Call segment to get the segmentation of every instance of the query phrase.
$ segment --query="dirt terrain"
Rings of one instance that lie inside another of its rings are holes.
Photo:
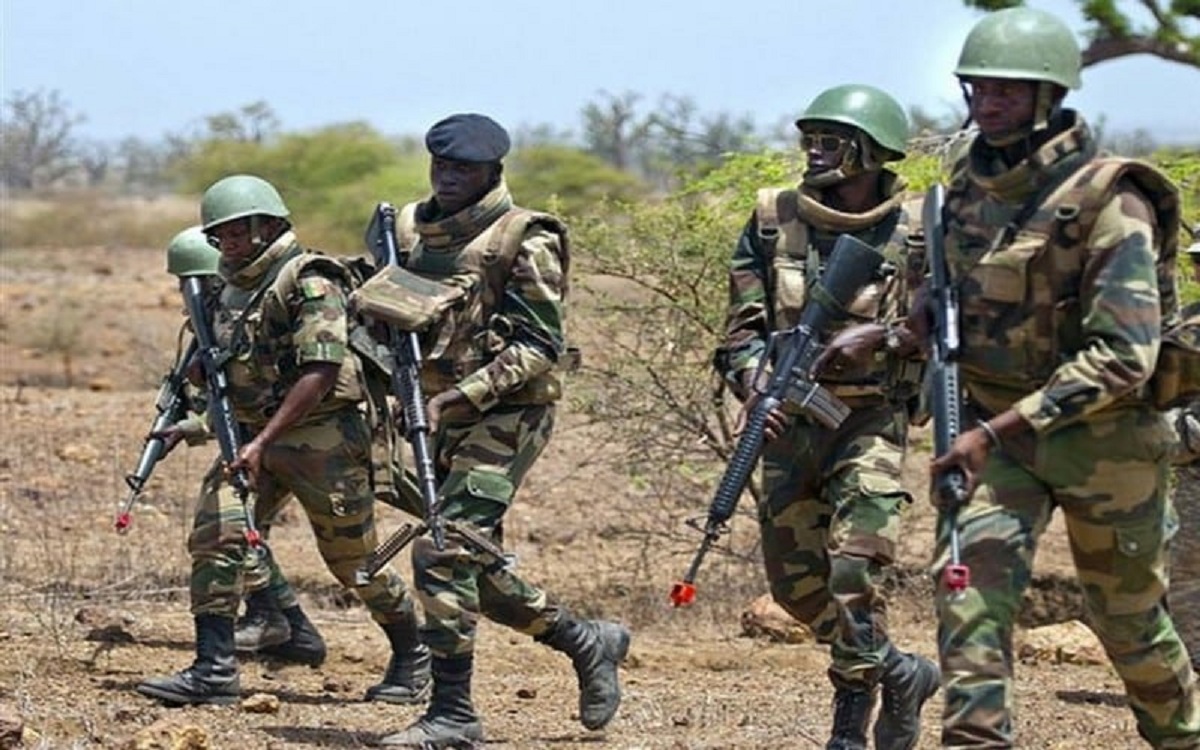
[[[271,544],[329,645],[330,659],[319,669],[243,662],[243,692],[269,696],[230,708],[164,708],[131,689],[144,676],[170,673],[191,663],[192,633],[187,600],[189,561],[185,547],[197,485],[214,449],[180,449],[158,467],[127,535],[115,535],[111,520],[153,414],[154,391],[173,350],[180,314],[173,280],[165,274],[160,250],[76,250],[38,251],[0,250],[0,619],[0,718],[23,720],[27,748],[169,747],[135,742],[138,732],[164,723],[195,727],[208,741],[178,748],[365,748],[416,718],[421,709],[364,703],[361,695],[382,673],[388,657],[384,635],[322,567],[299,509],[291,509],[274,531]],[[665,604],[670,584],[684,569],[697,540],[673,519],[623,515],[639,492],[628,479],[584,458],[604,449],[579,415],[567,413],[550,449],[524,487],[505,528],[522,570],[580,612],[621,619],[634,627],[635,641],[623,673],[625,696],[619,716],[604,732],[588,733],[577,722],[575,679],[567,658],[490,623],[481,627],[475,696],[491,746],[499,748],[746,748],[823,747],[831,719],[825,652],[811,643],[780,643],[741,635],[740,613],[765,587],[756,561],[714,554],[701,573],[699,603],[676,612]],[[1016,716],[1021,748],[1134,747],[1138,738],[1118,680],[1108,666],[1021,664],[1017,675]],[[932,514],[922,498],[909,511],[899,574],[892,577],[894,636],[902,646],[933,657],[935,627],[924,568],[932,545]],[[1039,578],[1022,621],[1034,626],[1079,616],[1073,586],[1056,576],[1069,572],[1069,557],[1057,521],[1039,551]],[[926,706],[921,748],[937,747],[940,694]],[[914,495],[924,498],[926,454],[914,450],[907,467]],[[401,523],[401,514],[383,507],[379,526],[386,531]],[[735,533],[754,532],[742,517]],[[586,326],[586,313],[575,313],[576,326]],[[695,497],[697,514],[709,498]]]

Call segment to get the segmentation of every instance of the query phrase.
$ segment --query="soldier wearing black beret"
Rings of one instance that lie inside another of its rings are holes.
[[[434,124],[426,134],[426,146],[431,155],[437,158],[460,162],[477,163],[500,162],[509,150],[512,143],[505,129],[489,117],[479,114],[468,113],[451,115]]]
[[[551,438],[561,386],[555,368],[566,351],[564,325],[569,253],[566,227],[556,216],[515,206],[503,178],[502,160],[510,148],[510,137],[498,123],[481,114],[455,114],[436,123],[427,133],[432,196],[401,208],[396,224],[399,243],[408,253],[406,270],[461,291],[462,298],[448,319],[433,321],[425,339],[436,343],[426,355],[420,378],[425,392],[443,517],[503,545],[500,528],[522,480]],[[432,652],[433,696],[426,713],[404,731],[383,738],[381,745],[395,747],[463,746],[483,742],[483,728],[471,697],[477,619],[482,615],[571,657],[580,690],[578,716],[587,729],[601,729],[615,716],[621,697],[617,668],[629,650],[630,632],[618,623],[580,618],[501,561],[490,559],[450,529],[441,552],[424,536],[412,543],[414,582],[427,617],[421,636]]]

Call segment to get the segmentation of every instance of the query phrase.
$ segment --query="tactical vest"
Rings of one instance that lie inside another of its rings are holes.
[[[1001,412],[1023,395],[1042,386],[1060,365],[1086,346],[1083,330],[1082,277],[1089,249],[1085,244],[1101,211],[1110,203],[1121,179],[1133,183],[1156,212],[1154,242],[1160,249],[1156,265],[1164,326],[1176,322],[1178,305],[1175,282],[1179,219],[1178,196],[1170,182],[1150,165],[1134,160],[1104,157],[1087,162],[1050,191],[1020,225],[1006,230],[974,220],[975,212],[992,201],[966,174],[966,161],[961,162],[948,190],[946,205],[948,220],[947,255],[959,262],[950,270],[960,287],[968,279],[973,293],[963,293],[961,303],[963,345],[960,362],[968,388],[986,409]],[[1146,388],[1120,399],[1130,403],[1146,400]]]
[[[218,343],[229,356],[226,368],[236,420],[252,427],[262,427],[278,409],[288,391],[298,379],[299,373],[292,337],[295,311],[307,293],[300,279],[305,273],[319,270],[322,276],[339,282],[348,293],[350,280],[344,267],[332,258],[297,246],[280,258],[268,271],[259,287],[249,291],[226,284],[223,289],[214,328]],[[306,422],[362,401],[364,394],[359,360],[348,346],[339,370],[335,386],[305,418]]]
[[[817,230],[802,218],[796,189],[767,188],[758,191],[755,217],[759,239],[770,260],[768,286],[771,302],[772,330],[790,328],[798,323],[811,286],[822,271],[836,239],[837,233]],[[848,308],[850,315],[847,319],[833,324],[826,338],[832,338],[838,331],[855,324],[900,319],[907,315],[910,286],[923,273],[924,245],[920,235],[920,200],[902,202],[878,224],[850,234],[879,250],[886,259],[874,279],[860,290]],[[914,394],[921,381],[922,363],[890,356],[879,356],[866,368],[822,376],[822,382],[841,398],[889,396],[901,401]]]
[[[567,227],[555,216],[518,207],[512,208],[464,245],[444,249],[427,247],[416,231],[415,212],[418,204],[410,203],[403,207],[397,219],[397,232],[402,251],[407,257],[405,268],[415,274],[462,290],[463,298],[437,322],[424,338],[425,357],[422,366],[422,387],[430,396],[448,390],[469,374],[486,365],[504,348],[515,331],[514,326],[500,311],[513,264],[530,227],[540,226],[557,235],[559,242],[559,259],[562,266],[564,300],[568,290],[569,250]],[[527,405],[550,403],[562,397],[561,383],[554,371],[548,371],[533,378],[519,389],[502,397],[502,404]]]

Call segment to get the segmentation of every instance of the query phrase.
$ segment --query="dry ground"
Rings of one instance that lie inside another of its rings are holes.
[[[189,563],[184,547],[195,491],[212,450],[181,450],[160,465],[128,536],[115,535],[110,521],[152,415],[153,390],[167,363],[180,317],[174,289],[158,251],[22,251],[0,250],[0,419],[0,710],[19,714],[44,747],[122,747],[141,728],[166,718],[204,728],[214,748],[361,748],[414,719],[419,710],[363,703],[361,693],[380,676],[387,660],[386,641],[362,608],[341,594],[315,554],[306,524],[295,510],[276,528],[272,545],[330,646],[330,659],[321,669],[244,664],[243,690],[279,697],[279,711],[260,714],[237,708],[167,709],[137,695],[131,688],[141,677],[178,670],[190,662],[192,641],[186,586]],[[578,416],[567,414],[556,440],[523,489],[507,528],[523,572],[586,613],[620,618],[636,629],[631,657],[624,669],[625,698],[619,716],[604,733],[588,733],[576,722],[574,676],[565,658],[488,623],[481,630],[476,696],[491,743],[497,748],[821,748],[830,720],[825,654],[816,645],[775,643],[741,636],[738,613],[763,589],[758,565],[728,556],[713,555],[702,572],[700,602],[687,611],[672,611],[664,604],[671,581],[681,573],[698,539],[681,531],[637,527],[648,516],[622,517],[638,494],[623,477],[579,460],[602,449]],[[1137,736],[1118,681],[1108,666],[1021,665],[1015,705],[1022,748],[1133,747]],[[903,571],[892,580],[894,635],[900,644],[929,656],[934,654],[934,626],[923,568],[932,543],[932,514],[921,500],[910,509],[901,559]],[[1054,525],[1039,554],[1040,579],[1024,618],[1029,623],[1068,618],[1075,614],[1071,586],[1049,575],[1069,570],[1061,528]],[[926,706],[921,748],[936,748],[940,695]],[[915,493],[923,496],[925,455],[914,451],[908,470]],[[380,510],[384,530],[400,522],[399,513]],[[708,498],[694,498],[698,513]]]

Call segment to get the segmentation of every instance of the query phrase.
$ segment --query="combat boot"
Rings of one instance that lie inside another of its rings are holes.
[[[564,611],[550,630],[534,639],[570,656],[576,672],[579,689],[579,713],[581,723],[589,730],[600,729],[611,721],[621,702],[618,667],[628,653],[631,638],[629,630],[618,623],[603,621],[580,621]]]
[[[299,605],[281,610],[290,627],[290,640],[276,646],[265,647],[259,651],[260,655],[284,661],[316,667],[321,666],[326,658],[327,652],[325,643],[321,635]]]
[[[238,669],[233,643],[234,620],[215,615],[199,615],[195,617],[196,641],[196,658],[191,666],[169,677],[147,679],[136,686],[138,693],[172,704],[231,704],[240,700],[240,686]]]
[[[254,653],[266,648],[286,643],[291,638],[290,625],[270,589],[264,588],[249,595],[246,600],[246,610],[242,617],[237,620],[234,633],[235,650],[240,653]]]
[[[923,705],[938,689],[940,682],[940,673],[938,667],[928,659],[917,655],[902,653],[892,647],[885,658],[881,680],[882,704],[880,714],[874,726],[875,750],[910,750],[917,745],[920,733],[920,712]]]
[[[846,687],[836,687],[834,698],[834,716],[831,737],[824,750],[867,750],[867,728],[875,702],[874,690],[853,689]]]
[[[364,698],[368,701],[379,701],[396,704],[416,704],[426,700],[430,692],[430,651],[420,641],[415,617],[411,615],[399,623],[389,623],[381,626],[387,636],[393,651],[382,682],[369,688]]]
[[[448,658],[434,657],[432,661],[433,697],[424,715],[403,731],[383,737],[379,744],[388,747],[414,747],[433,750],[444,748],[472,748],[483,745],[484,739],[482,725],[471,702],[471,684],[473,657],[469,655]]]

